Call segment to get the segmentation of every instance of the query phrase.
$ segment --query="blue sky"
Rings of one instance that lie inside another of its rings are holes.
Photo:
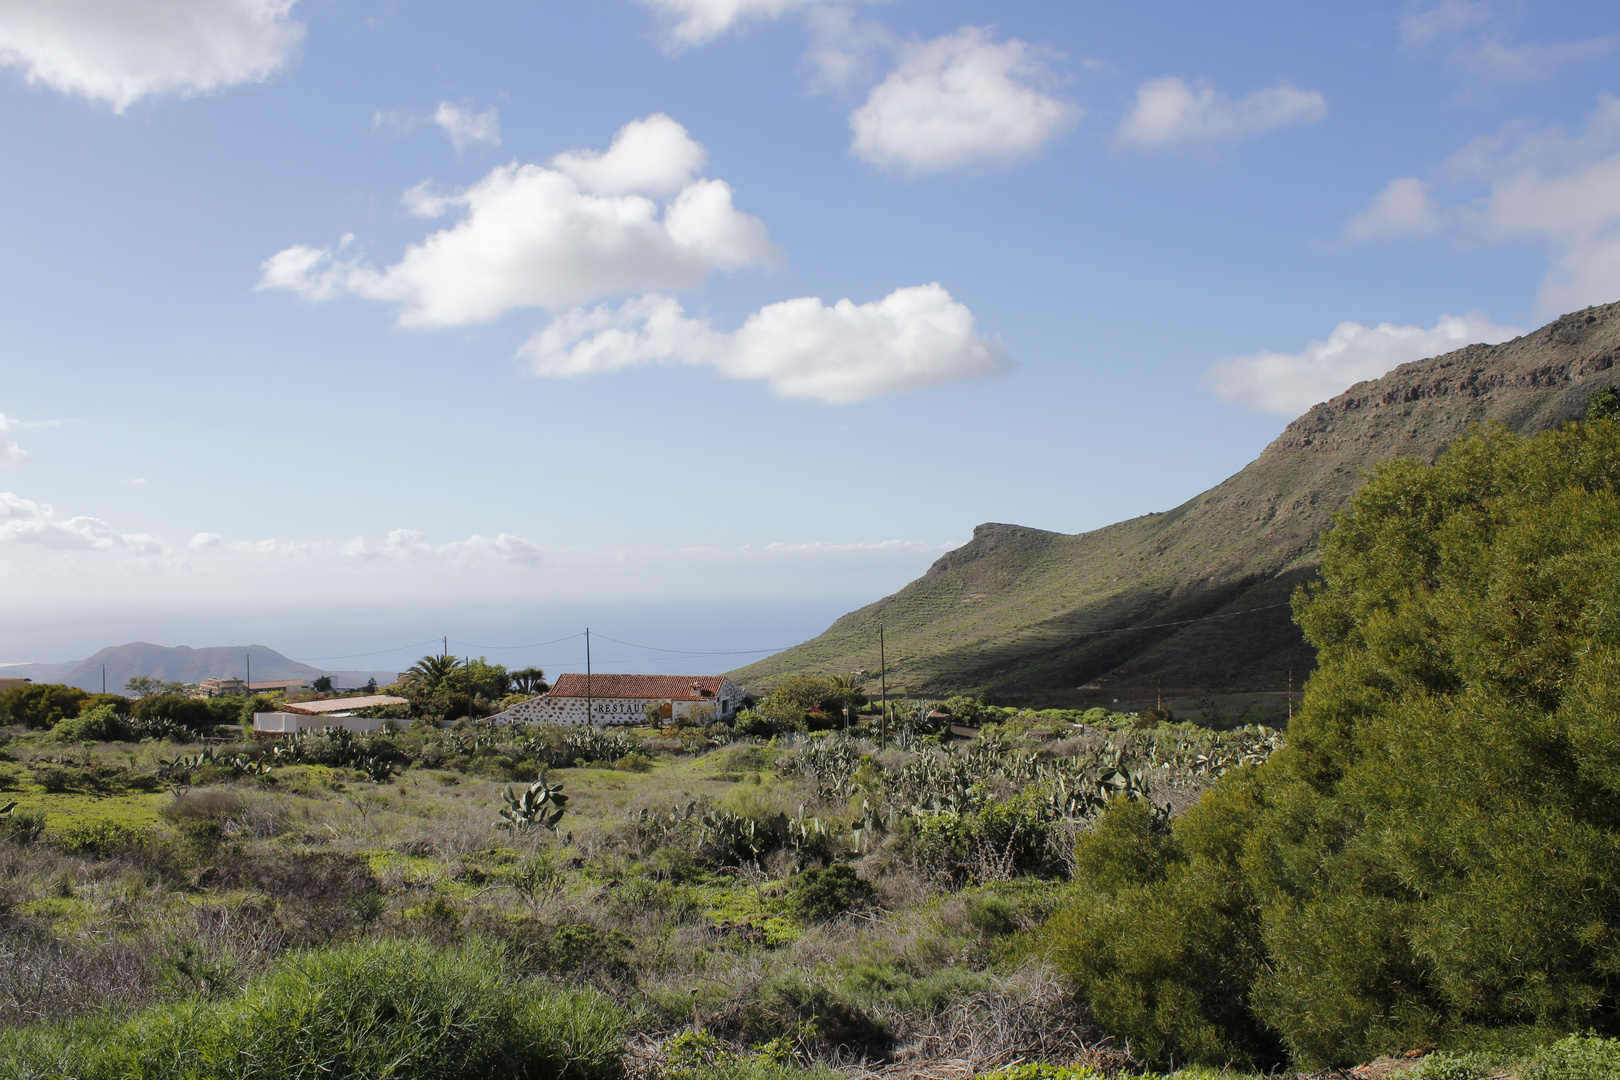
[[[590,623],[628,641],[718,651],[787,645],[911,579],[985,520],[1074,532],[1177,504],[1238,470],[1305,407],[1404,361],[1530,328],[1563,311],[1620,298],[1620,20],[1602,3],[1134,4],[669,0],[431,5],[363,0],[4,0],[0,5],[0,120],[9,148],[0,191],[0,661],[64,660],[131,638],[200,645],[256,640],[295,656],[349,655],[444,634],[482,645],[539,641]],[[492,657],[574,666],[545,650]]]

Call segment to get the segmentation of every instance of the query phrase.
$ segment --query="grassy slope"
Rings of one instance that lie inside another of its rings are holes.
[[[819,637],[730,674],[757,691],[788,673],[878,670],[878,623],[887,626],[891,685],[933,694],[970,688],[1023,697],[1099,684],[1099,698],[1152,687],[1282,691],[1290,668],[1297,682],[1314,663],[1285,606],[1292,588],[1314,576],[1317,538],[1371,465],[1408,454],[1432,457],[1471,424],[1494,421],[1528,433],[1580,416],[1589,393],[1614,381],[1613,365],[1620,350],[1620,303],[1576,313],[1502,346],[1476,346],[1402,367],[1379,380],[1363,383],[1300,417],[1246,469],[1167,513],[1148,515],[1075,536],[998,523],[978,526],[971,542],[941,558],[923,577],[889,597],[842,617]],[[1189,625],[1119,631],[1129,627],[1227,615]]]

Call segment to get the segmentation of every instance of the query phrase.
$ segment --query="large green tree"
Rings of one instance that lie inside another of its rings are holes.
[[[1232,775],[1164,835],[1125,817],[1096,831],[1079,849],[1088,898],[1056,923],[1061,956],[1101,1021],[1156,1057],[1268,1059],[1279,1045],[1301,1063],[1344,1063],[1385,1049],[1453,1038],[1468,1027],[1620,1028],[1620,430],[1620,421],[1600,418],[1526,440],[1497,429],[1460,440],[1432,466],[1406,459],[1378,468],[1324,538],[1321,581],[1295,596],[1296,617],[1320,655],[1287,746],[1260,769]]]

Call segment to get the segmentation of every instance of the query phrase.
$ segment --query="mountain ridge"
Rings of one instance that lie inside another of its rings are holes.
[[[1402,365],[1378,379],[1359,383],[1295,419],[1245,469],[1168,511],[1140,516],[1076,535],[1001,523],[980,524],[967,544],[947,553],[902,590],[839,618],[818,637],[730,674],[758,690],[791,673],[878,669],[877,627],[886,627],[891,686],[933,695],[965,690],[1005,695],[1160,685],[1226,691],[1281,690],[1313,667],[1315,657],[1292,623],[1287,601],[1294,588],[1315,576],[1317,538],[1373,465],[1400,456],[1434,457],[1472,425],[1495,422],[1527,435],[1581,416],[1590,393],[1616,381],[1620,347],[1620,303],[1578,311],[1501,345],[1476,345]]]
[[[102,687],[105,663],[105,686],[109,692],[121,692],[131,676],[147,676],[166,681],[193,683],[212,677],[245,677],[250,659],[254,682],[295,678],[312,679],[325,674],[344,684],[362,685],[369,677],[378,677],[379,682],[391,682],[396,672],[338,671],[314,667],[288,658],[269,647],[255,644],[195,648],[188,646],[163,646],[145,642],[134,642],[104,648],[85,660],[51,664],[19,664],[0,667],[0,676],[33,678],[35,682],[60,683],[98,692]]]

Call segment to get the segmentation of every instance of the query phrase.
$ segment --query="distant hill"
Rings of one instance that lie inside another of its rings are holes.
[[[1361,383],[1298,418],[1244,470],[1174,509],[1075,535],[997,523],[978,525],[970,542],[940,558],[924,575],[895,594],[842,617],[819,637],[729,674],[756,691],[791,673],[878,670],[878,624],[886,625],[891,689],[901,685],[929,695],[976,689],[1004,697],[1070,700],[1090,688],[1099,698],[1165,690],[1282,691],[1291,668],[1296,684],[1314,665],[1314,655],[1290,619],[1289,594],[1316,573],[1318,537],[1373,464],[1405,455],[1431,459],[1471,425],[1493,422],[1530,434],[1581,416],[1591,392],[1620,380],[1620,303],[1564,316],[1535,332],[1496,346],[1477,345],[1401,366],[1378,380]]]
[[[296,678],[309,679],[330,674],[339,685],[360,686],[373,676],[383,683],[391,682],[396,672],[340,672],[308,666],[263,645],[220,646],[197,649],[185,646],[168,647],[141,642],[105,648],[86,660],[61,664],[9,665],[0,669],[0,676],[28,677],[39,683],[62,683],[100,692],[105,664],[105,688],[110,692],[121,692],[131,676],[148,676],[167,681],[193,683],[212,677],[246,677],[251,660],[251,675],[254,682]]]

